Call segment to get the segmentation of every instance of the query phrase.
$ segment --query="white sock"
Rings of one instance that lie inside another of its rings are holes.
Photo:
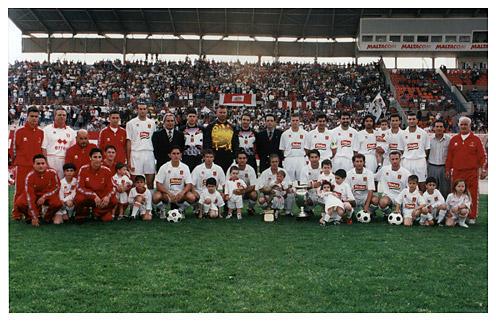
[[[347,218],[352,218],[353,214],[353,210],[351,211],[345,211],[345,214]]]
[[[374,213],[378,208],[378,206],[371,204],[369,206],[370,213]]]
[[[132,217],[136,217],[137,214],[140,208],[140,207],[142,204],[138,202],[134,202],[132,210]]]
[[[156,207],[161,211],[165,211],[166,207],[167,209],[166,205],[162,202],[161,202],[157,204],[156,203]]]
[[[461,225],[463,223],[464,225],[466,218],[459,218],[458,220],[458,224]]]
[[[67,207],[66,205],[66,209],[69,217],[72,217],[75,207],[74,205],[71,207]]]
[[[440,223],[444,220],[447,210],[439,210],[438,215],[437,222]]]
[[[327,222],[329,222],[331,218],[331,216],[330,215],[326,213],[324,217],[324,221]]]
[[[384,207],[386,208],[381,208],[381,210],[383,213],[387,215],[390,214],[391,211],[389,206]]]

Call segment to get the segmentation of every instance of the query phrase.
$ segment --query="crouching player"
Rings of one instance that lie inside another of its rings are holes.
[[[147,189],[145,176],[140,175],[135,176],[135,187],[132,188],[129,193],[128,200],[131,205],[131,214],[129,218],[131,220],[135,220],[138,213],[139,213],[144,221],[148,221],[152,219],[152,213],[151,215],[152,205],[152,197],[151,192]]]
[[[226,181],[224,190],[225,192],[225,201],[227,201],[228,209],[228,213],[225,219],[231,219],[233,210],[236,209],[237,215],[237,220],[242,219],[243,197],[244,191],[247,187],[244,181],[238,177],[239,171],[238,166],[231,166],[229,173],[231,178]]]
[[[116,192],[112,182],[112,171],[107,167],[102,165],[103,158],[101,149],[97,148],[93,148],[90,152],[90,164],[82,166],[78,174],[76,194],[74,199],[76,210],[76,217],[80,223],[89,215],[90,209],[92,209],[92,215],[104,221],[112,221],[111,211],[117,204]]]
[[[221,209],[225,204],[222,195],[217,190],[217,182],[215,178],[211,177],[206,180],[206,189],[202,192],[200,196],[199,203],[200,207],[199,218],[203,218],[204,214],[211,218],[224,218],[221,214]]]
[[[13,213],[14,217],[22,217],[24,214],[26,223],[30,224],[34,226],[38,226],[42,215],[42,205],[49,206],[44,215],[44,219],[46,223],[50,223],[54,215],[62,206],[58,193],[60,187],[60,183],[57,172],[53,169],[47,167],[46,157],[42,154],[38,154],[33,157],[33,165],[34,169],[27,174],[25,181],[25,190],[14,203],[14,208]]]
[[[118,212],[118,216],[117,220],[123,220],[125,211],[129,203],[128,198],[128,193],[131,188],[133,184],[131,179],[129,178],[126,164],[122,162],[119,162],[115,165],[116,173],[112,178],[112,182],[116,190],[116,195],[118,202],[117,207],[112,210],[112,217],[115,218],[115,213],[117,209]]]
[[[334,192],[343,203],[346,216],[346,224],[352,224],[352,218],[354,210],[353,208],[356,206],[356,201],[351,189],[349,185],[346,181],[347,172],[343,169],[338,169],[335,173],[335,178],[332,184],[332,188]]]
[[[428,213],[427,207],[424,199],[417,188],[418,184],[418,178],[415,174],[408,177],[408,188],[406,188],[402,191],[400,193],[395,200],[396,204],[395,213],[400,213],[400,205],[402,208],[402,215],[404,219],[404,226],[413,226],[413,219],[420,219],[420,215]]]
[[[325,226],[329,223],[332,222],[336,225],[340,224],[340,222],[343,218],[344,214],[344,206],[343,202],[339,199],[339,195],[333,192],[332,191],[332,186],[330,182],[324,181],[321,186],[321,190],[317,192],[318,197],[322,198],[324,205],[324,209],[322,212],[322,216],[319,222],[321,226]]]
[[[59,197],[63,204],[61,208],[55,215],[54,220],[54,224],[61,224],[65,220],[72,218],[75,207],[74,204],[74,198],[76,193],[77,181],[74,177],[76,173],[76,168],[75,164],[71,163],[67,163],[63,165],[64,177],[61,181],[61,187],[59,193]]]
[[[432,225],[435,221],[442,226],[443,224],[447,209],[446,205],[445,200],[440,191],[437,189],[436,180],[434,177],[428,177],[426,180],[426,191],[423,195],[427,205],[428,213],[427,215],[429,219],[428,224],[424,225]],[[421,222],[422,224],[422,217]]]
[[[469,227],[465,222],[470,210],[471,202],[471,197],[468,191],[466,183],[463,179],[459,179],[454,182],[453,187],[452,193],[449,194],[446,201],[448,211],[446,221],[446,226],[453,226],[457,223],[462,227],[467,228]]]

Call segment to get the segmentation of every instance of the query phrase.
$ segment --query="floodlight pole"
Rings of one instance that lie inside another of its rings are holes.
[[[125,61],[127,45],[127,35],[124,34],[123,43],[123,48],[122,50],[123,54],[123,58],[122,62],[125,63],[126,59]]]
[[[48,63],[50,63],[51,51],[51,35],[49,32],[47,40],[47,57],[48,55],[47,59]]]

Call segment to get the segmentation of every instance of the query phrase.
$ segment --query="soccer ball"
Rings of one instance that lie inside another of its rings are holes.
[[[401,214],[397,213],[391,213],[388,217],[388,223],[392,225],[401,225],[403,222],[403,218]]]
[[[362,210],[356,214],[356,216],[357,220],[361,223],[368,223],[372,220],[371,219],[370,213],[366,212]]]
[[[169,211],[168,212],[167,217],[167,221],[170,222],[175,222],[173,223],[180,222],[182,219],[182,215],[178,209],[174,209]]]

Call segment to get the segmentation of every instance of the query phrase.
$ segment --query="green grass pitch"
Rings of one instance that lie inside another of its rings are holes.
[[[189,211],[186,219],[176,224],[155,218],[150,222],[92,222],[85,224],[43,225],[37,228],[11,220],[13,189],[9,187],[9,311],[13,313],[100,312],[314,312],[326,313],[345,312],[488,312],[488,195],[481,195],[481,213],[476,225],[469,228],[412,227],[392,226],[379,222],[360,224],[320,227],[317,216],[308,222],[298,222],[293,218],[284,217],[273,223],[262,222],[259,216],[227,220],[197,220]]]

